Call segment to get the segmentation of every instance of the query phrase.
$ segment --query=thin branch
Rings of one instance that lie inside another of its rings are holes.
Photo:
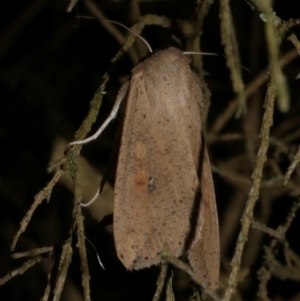
[[[294,158],[290,164],[286,173],[284,177],[283,184],[284,185],[286,185],[292,174],[295,169],[299,163],[300,161],[300,145],[298,149],[298,150]]]
[[[22,266],[15,269],[9,272],[8,273],[7,275],[2,278],[0,278],[0,286],[4,284],[13,278],[19,275],[21,275],[36,264],[40,262],[43,258],[44,260],[44,256],[40,255],[41,256],[38,256],[25,262]]]
[[[262,173],[264,164],[267,159],[266,153],[269,145],[270,129],[273,123],[274,100],[276,95],[275,84],[272,79],[268,88],[266,99],[265,108],[260,135],[261,143],[257,154],[255,167],[251,177],[253,184],[250,190],[242,218],[242,223],[235,250],[234,255],[231,262],[232,270],[229,277],[223,300],[225,301],[229,301],[237,286],[237,277],[240,269],[242,256],[245,245],[248,239],[249,231],[253,215],[254,207],[259,197],[259,193],[262,177]]]
[[[15,259],[26,257],[31,257],[43,254],[51,254],[53,252],[54,248],[53,246],[49,247],[44,247],[40,248],[32,249],[28,251],[15,253],[11,254],[11,256],[14,260]]]
[[[165,282],[167,275],[168,265],[165,263],[161,263],[161,267],[159,276],[157,280],[156,286],[156,290],[154,295],[152,301],[159,301],[161,297],[162,292]]]
[[[53,188],[60,178],[63,171],[59,169],[59,170],[56,171],[48,185],[37,194],[34,199],[34,203],[33,203],[20,223],[20,227],[18,231],[14,237],[11,247],[11,251],[14,251],[15,248],[18,240],[21,234],[26,231],[26,229],[30,221],[32,216],[36,209],[42,202],[45,199],[49,200]]]
[[[170,263],[190,276],[192,280],[202,288],[205,292],[208,295],[214,300],[219,301],[221,300],[214,291],[211,290],[208,285],[204,283],[202,279],[199,278],[197,274],[193,271],[191,267],[179,259],[171,255],[167,252],[163,252],[161,255],[163,260],[168,261],[166,262]]]
[[[64,245],[62,251],[60,259],[58,271],[57,278],[53,294],[53,301],[59,301],[64,287],[64,285],[66,278],[68,269],[71,262],[72,256],[72,251],[71,240],[68,240]]]

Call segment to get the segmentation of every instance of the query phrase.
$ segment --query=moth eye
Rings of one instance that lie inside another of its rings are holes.
[[[143,258],[146,260],[148,260],[148,257]]]

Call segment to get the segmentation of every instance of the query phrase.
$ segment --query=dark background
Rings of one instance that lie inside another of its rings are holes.
[[[47,172],[48,163],[63,156],[65,144],[73,140],[73,136],[86,114],[91,100],[120,45],[96,20],[76,19],[77,15],[91,15],[81,1],[69,15],[65,12],[69,1],[1,1],[0,8],[0,179],[0,278],[24,261],[10,259],[10,245],[22,219],[32,203],[35,196],[52,177]],[[266,86],[257,88],[257,92],[248,99],[248,113],[240,119],[232,117],[217,135],[213,136],[209,130],[234,97],[226,61],[222,56],[205,56],[204,61],[205,79],[212,94],[210,111],[207,119],[208,129],[207,137],[212,165],[226,173],[233,173],[237,178],[247,180],[244,184],[218,172],[214,173],[221,232],[222,262],[221,284],[228,276],[242,209],[250,188],[249,182],[258,145],[258,135],[261,124]],[[158,269],[154,268],[131,272],[126,271],[116,257],[111,227],[104,227],[97,223],[112,210],[112,188],[114,177],[112,173],[100,208],[84,209],[86,217],[86,235],[96,246],[106,270],[102,270],[97,261],[93,248],[87,244],[91,276],[92,300],[151,300],[154,293]],[[275,106],[274,123],[271,135],[277,141],[286,147],[285,151],[271,144],[264,174],[264,181],[270,181],[270,186],[262,189],[260,201],[256,207],[255,213],[258,220],[274,228],[283,223],[291,205],[300,191],[299,170],[292,179],[293,187],[283,188],[277,183],[272,187],[275,176],[284,174],[300,143],[300,123],[299,80],[295,79],[300,70],[300,59],[296,58],[283,69],[290,91],[291,101],[290,110],[284,115]],[[70,182],[66,177],[55,186],[50,203],[45,202],[37,209],[29,226],[17,246],[17,251],[63,243],[68,236],[72,220],[71,212],[73,195],[70,189]],[[264,35],[264,24],[246,2],[234,0],[231,5],[242,65],[247,67],[252,72],[243,72],[245,86],[268,66],[268,58]],[[83,147],[82,179],[86,179],[83,190],[85,199],[89,199],[95,191],[108,162],[118,121],[114,121],[100,139]],[[43,293],[54,258],[48,258],[24,274],[13,279],[0,288],[0,300],[39,300]],[[258,285],[256,272],[262,264],[264,244],[269,242],[269,238],[252,229],[243,259],[243,267],[248,268],[248,274],[239,288],[240,300],[254,300]],[[164,15],[174,20],[191,19],[195,10],[195,1],[149,1],[140,1],[141,15],[150,14]],[[206,17],[202,40],[202,50],[224,54],[220,41],[219,1],[215,1]],[[127,55],[118,63],[116,73],[107,86],[108,95],[104,99],[94,132],[108,114],[124,76],[128,76],[133,66]],[[142,33],[154,49],[165,48],[172,45],[183,48],[172,36],[182,37],[176,28],[164,29],[158,26],[149,26]],[[280,280],[274,277],[269,284],[269,297],[273,300],[300,300],[299,282],[288,280]],[[77,251],[74,246],[74,256],[62,300],[82,300],[80,271]],[[98,5],[107,18],[131,26],[128,16],[129,1],[98,1]],[[274,8],[281,19],[300,18],[299,1],[275,1]],[[187,300],[192,291],[184,274],[176,273],[174,283],[177,300]],[[298,255],[300,251],[299,234],[300,218],[296,217],[287,235],[291,246]],[[286,40],[281,48],[282,55],[295,47]],[[227,134],[240,137],[235,139],[225,139]],[[251,136],[251,143],[246,143],[246,133]],[[299,29],[295,27],[294,32],[299,36]],[[125,36],[126,32],[122,28],[118,28]]]

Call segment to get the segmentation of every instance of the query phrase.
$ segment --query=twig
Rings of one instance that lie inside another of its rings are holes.
[[[221,32],[222,43],[225,48],[226,59],[228,68],[229,68],[231,76],[231,80],[233,84],[233,89],[235,93],[237,93],[239,101],[239,107],[236,113],[238,117],[240,114],[245,112],[246,108],[246,98],[244,92],[244,86],[241,74],[239,55],[239,53],[235,35],[235,31],[231,13],[229,4],[229,0],[221,0],[220,3]]]
[[[156,286],[156,290],[154,295],[152,301],[156,301],[160,300],[160,299],[164,285],[167,274],[168,266],[166,263],[161,263],[161,267],[159,276],[157,280]]]
[[[87,8],[97,20],[107,31],[107,32],[111,34],[120,45],[122,45],[125,39],[125,37],[121,32],[115,25],[111,23],[106,21],[108,19],[107,18],[101,10],[96,4],[94,1],[88,0],[84,0],[84,3]],[[139,60],[139,56],[134,49],[135,48],[130,48],[127,52],[133,64],[137,64]]]
[[[280,230],[280,232],[268,227],[265,225],[253,220],[251,223],[252,228],[258,230],[259,230],[265,233],[283,243],[285,242],[285,239],[281,232]]]
[[[30,251],[15,253],[11,254],[11,256],[14,260],[15,259],[26,257],[31,257],[47,253],[52,253],[54,249],[52,245],[51,247],[45,247],[33,249],[29,250]]]
[[[231,119],[235,112],[239,102],[238,103],[238,98],[236,98],[229,102],[229,103],[226,109],[218,116],[213,125],[209,130],[209,134],[216,134],[220,132],[224,127],[227,122]],[[255,93],[259,87],[263,85],[268,80],[268,76],[266,76],[266,73],[267,69],[265,69],[251,82],[246,86],[245,90],[245,94],[246,98],[247,98]],[[281,60],[281,65],[282,67],[288,64],[293,60],[298,57],[298,52],[294,49],[284,54]]]
[[[295,47],[298,53],[299,56],[300,54],[300,43],[296,35],[295,34],[291,34],[287,39],[291,41]]]
[[[59,170],[56,171],[48,185],[43,189],[35,196],[34,203],[33,203],[20,223],[20,227],[18,231],[14,237],[11,247],[11,251],[14,251],[15,248],[18,240],[21,234],[26,230],[27,226],[30,221],[32,216],[36,209],[42,202],[45,198],[49,200],[53,188],[58,181],[63,171],[59,169]]]
[[[53,297],[52,301],[59,301],[61,296],[62,291],[64,287],[65,280],[67,275],[67,273],[72,257],[72,251],[71,240],[69,240],[64,244],[60,259],[57,278],[54,290]]]
[[[291,176],[291,175],[299,163],[300,161],[300,145],[298,149],[298,150],[294,158],[290,164],[286,173],[284,177],[283,184],[284,185],[286,185]]]
[[[276,86],[278,96],[277,97],[277,102],[279,110],[284,113],[288,111],[290,99],[289,98],[289,94],[285,78],[281,71],[279,60],[279,46],[282,40],[283,35],[277,34],[276,29],[274,23],[272,6],[271,5],[272,0],[266,0],[261,2],[263,8],[263,12],[264,12],[266,16],[265,29],[266,40],[269,53],[270,65],[271,73]]]
[[[11,279],[18,275],[22,275],[24,273],[33,266],[38,263],[43,259],[45,258],[45,257],[41,255],[39,256],[38,256],[25,262],[22,266],[15,269],[9,272],[8,273],[7,275],[2,278],[0,278],[0,286],[4,284]]]
[[[300,196],[299,196],[297,201],[293,204],[287,217],[286,220],[285,224],[280,228],[280,230],[283,234],[287,234],[286,233],[290,227],[293,220],[295,216],[296,212],[300,207]]]
[[[82,192],[79,184],[80,182],[77,164],[76,159],[71,163],[70,161],[70,174],[73,180],[74,186],[74,199],[73,218],[74,222],[73,227],[75,229],[77,237],[77,247],[79,251],[81,268],[82,274],[82,285],[84,293],[84,300],[90,300],[90,287],[89,283],[90,279],[85,243],[84,224],[81,209]]]
[[[186,38],[186,50],[190,50],[194,51],[201,52],[201,39],[203,31],[203,27],[204,21],[209,9],[213,2],[213,0],[205,0],[201,1],[197,1],[197,7],[194,14],[195,18],[190,22],[186,21],[182,22],[178,22],[180,30]],[[203,125],[206,129],[206,121],[208,112],[210,105],[210,99],[211,93],[204,79],[203,63],[201,55],[197,55],[192,57],[192,67],[199,77],[202,85],[203,93],[203,108],[201,111],[201,117]]]
[[[170,275],[166,285],[166,296],[165,300],[168,301],[175,301],[175,298],[173,290],[173,271],[171,271],[171,275]]]
[[[229,301],[237,285],[237,281],[238,271],[240,270],[241,260],[243,252],[248,236],[253,214],[254,207],[258,199],[260,186],[261,185],[262,173],[264,164],[267,159],[266,154],[268,149],[269,143],[270,129],[272,125],[273,121],[274,101],[276,93],[275,88],[275,84],[272,79],[268,88],[266,99],[265,108],[265,112],[263,118],[260,136],[261,141],[259,149],[257,154],[255,167],[251,177],[253,184],[250,190],[244,211],[242,219],[242,224],[240,232],[238,238],[235,250],[234,255],[231,262],[232,268],[228,281],[226,290],[224,296],[223,301]]]
[[[214,300],[219,301],[221,300],[214,291],[211,290],[208,285],[206,285],[203,281],[203,279],[200,279],[198,275],[192,270],[190,266],[186,264],[182,261],[175,257],[171,255],[167,252],[163,252],[161,255],[163,260],[164,260],[170,263],[190,276],[192,280],[202,288],[205,292],[208,295]]]
[[[299,257],[295,255],[288,245],[285,239],[286,233],[290,227],[291,223],[295,216],[296,212],[300,206],[300,197],[298,197],[298,200],[293,204],[284,224],[277,227],[277,229],[272,231],[273,237],[276,237],[271,242],[269,246],[265,246],[264,249],[265,253],[264,258],[264,264],[258,272],[258,276],[260,280],[259,290],[257,295],[263,300],[269,301],[268,294],[267,285],[272,276],[273,275],[285,280],[287,279],[299,281],[300,261]],[[275,249],[279,242],[283,243],[284,249],[285,258],[287,263],[285,266],[279,263],[275,258],[277,253],[276,249]],[[295,266],[292,266],[291,262],[295,262]]]
[[[162,27],[166,28],[170,28],[172,23],[170,19],[166,17],[162,16],[153,15],[149,14],[150,15],[145,15],[139,19],[139,21],[133,26],[130,29],[137,34],[140,34],[144,27],[148,25],[159,25]],[[121,48],[112,60],[112,63],[116,63],[122,56],[124,52],[128,52],[126,51],[131,47],[134,42],[136,37],[134,34],[130,33],[127,38],[123,43],[123,44]]]
[[[85,242],[84,228],[83,215],[82,217],[80,202],[76,205],[76,211],[75,215],[76,223],[76,231],[78,244],[77,246],[79,250],[80,259],[82,275],[82,285],[84,292],[84,300],[90,300],[90,284],[89,286],[90,276],[88,267],[88,263],[86,251]]]

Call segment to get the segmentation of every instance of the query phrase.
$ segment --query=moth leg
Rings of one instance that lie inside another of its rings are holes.
[[[118,156],[118,152],[119,152],[122,129],[121,123],[118,128],[117,132],[114,139],[115,139],[114,143],[113,144],[113,149],[109,160],[108,167],[102,178],[101,183],[100,181],[100,186],[94,196],[86,203],[81,203],[82,208],[83,207],[87,207],[91,205],[98,197],[101,193],[107,179],[111,170],[112,169],[110,168],[115,169],[115,165],[114,167],[113,165],[115,161]]]
[[[108,117],[97,131],[96,133],[86,139],[75,141],[68,144],[71,145],[85,144],[89,142],[98,138],[103,131],[113,119],[115,119],[120,106],[125,97],[126,97],[129,85],[129,83],[128,81],[122,85],[119,92],[115,103],[109,116]]]
[[[103,268],[101,269],[105,270],[105,268],[103,264],[97,251],[97,249],[93,243],[85,236],[85,238],[90,244],[94,249],[96,253],[97,258],[99,265]]]
[[[100,186],[97,191],[90,201],[86,202],[88,203],[82,203],[81,201],[80,206],[84,207],[88,207],[89,206],[98,198],[100,191]]]

